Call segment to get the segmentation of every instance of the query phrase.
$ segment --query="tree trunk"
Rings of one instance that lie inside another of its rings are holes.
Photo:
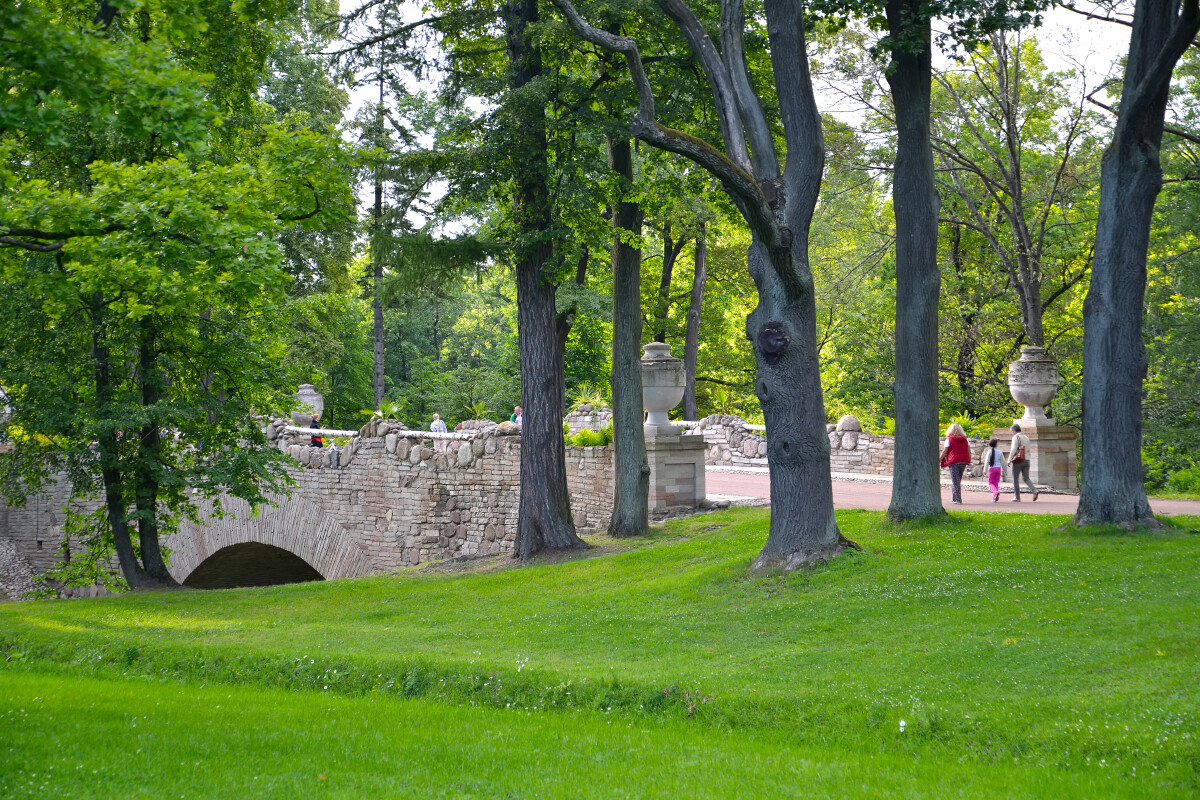
[[[149,582],[163,586],[178,586],[168,571],[159,541],[158,508],[159,481],[157,472],[161,466],[161,438],[159,425],[156,418],[159,411],[156,407],[161,398],[161,378],[156,363],[154,327],[151,317],[145,316],[139,323],[139,375],[142,392],[142,409],[148,420],[142,427],[135,470],[135,498],[138,515],[139,546],[142,563]]]
[[[106,511],[121,571],[131,589],[153,583],[138,561],[133,548],[128,529],[127,513],[119,462],[118,448],[119,444],[116,432],[104,426],[98,434],[98,455],[105,496]],[[104,308],[97,300],[92,306],[93,339],[92,344],[96,390],[97,416],[103,421],[112,415],[113,386],[111,375],[111,357],[104,339]]]
[[[698,408],[696,396],[696,375],[698,356],[698,342],[703,298],[707,275],[706,254],[706,227],[702,224],[697,234],[695,245],[695,267],[688,311],[684,356],[685,370],[685,391],[683,403],[684,419],[693,421],[698,419]]]
[[[1146,496],[1141,456],[1142,432],[1142,388],[1147,368],[1142,330],[1149,238],[1154,206],[1163,181],[1159,156],[1171,72],[1200,25],[1195,0],[1186,3],[1181,17],[1177,0],[1139,0],[1136,7],[1122,95],[1114,137],[1102,160],[1100,201],[1091,282],[1084,306],[1084,336],[1082,402],[1083,431],[1080,499],[1074,523],[1144,524],[1157,525]]]
[[[683,240],[676,241],[672,237],[671,227],[669,223],[664,227],[663,236],[663,261],[657,300],[655,307],[655,320],[654,341],[666,343],[666,328],[670,305],[670,289],[673,276],[673,268],[683,244]]]
[[[940,276],[937,261],[937,243],[939,202],[935,187],[930,129],[931,55],[929,23],[920,24],[919,3],[915,0],[887,0],[886,13],[891,36],[911,42],[918,29],[924,46],[918,54],[895,48],[887,77],[894,102],[898,137],[893,180],[893,204],[896,221],[896,297],[894,409],[896,425],[893,488],[888,514],[895,521],[943,514],[938,459],[938,307]]]
[[[375,241],[372,249],[373,279],[373,370],[374,410],[381,410],[385,387],[384,350],[384,322],[382,300],[383,261],[381,252],[382,222],[382,199],[383,193],[381,167],[376,165],[374,179],[374,225]],[[383,132],[382,113],[384,96],[382,70],[378,78],[377,136],[378,146],[382,146]]]
[[[584,546],[574,531],[567,489],[562,421],[565,408],[563,400],[564,365],[557,343],[556,286],[547,279],[544,268],[553,251],[550,239],[551,215],[547,184],[548,174],[545,114],[541,99],[522,89],[541,74],[541,56],[527,29],[538,20],[538,0],[517,0],[506,7],[507,42],[512,84],[509,101],[516,107],[514,117],[524,122],[512,129],[511,164],[516,183],[515,212],[521,240],[516,253],[518,328],[523,415],[522,449],[517,539],[514,555],[523,561],[543,549],[561,549]]]
[[[755,389],[762,408],[767,431],[771,503],[771,520],[767,543],[753,563],[752,569],[779,567],[787,570],[841,553],[847,543],[840,534],[834,514],[828,440],[817,350],[815,295],[810,276],[803,297],[790,296],[768,262],[770,257],[762,243],[752,243],[747,260],[758,290],[759,303],[747,320],[747,336],[754,342],[757,367]],[[800,274],[808,274],[806,234],[800,237],[804,242],[792,249],[789,268]]]
[[[643,212],[637,203],[619,201],[613,219],[614,235],[612,255],[613,285],[613,332],[611,385],[613,394],[614,454],[614,499],[608,531],[611,536],[644,535],[648,530],[648,497],[650,472],[644,436],[642,384],[640,357],[642,329],[640,282],[641,251],[628,243],[627,237],[641,237]],[[633,177],[632,148],[628,139],[608,138],[610,167],[621,177],[622,195],[631,190]]]

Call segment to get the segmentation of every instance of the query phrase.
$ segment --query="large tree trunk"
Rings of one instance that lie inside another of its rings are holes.
[[[149,315],[140,321],[139,366],[143,411],[148,414],[148,420],[142,428],[138,446],[138,456],[134,472],[135,482],[135,498],[138,515],[139,547],[144,570],[150,581],[161,586],[178,586],[168,571],[159,541],[158,506],[159,486],[158,471],[161,466],[161,438],[156,406],[161,398],[161,377],[156,364],[154,325]]]
[[[722,57],[701,21],[683,0],[658,0],[661,7],[673,19],[701,63],[714,94],[726,150],[724,155],[702,140],[660,125],[654,111],[653,92],[634,41],[603,32],[583,21],[568,0],[555,0],[570,25],[588,40],[610,51],[622,52],[638,86],[639,110],[632,127],[634,134],[654,146],[689,157],[719,178],[751,228],[753,238],[747,261],[758,290],[759,304],[747,319],[747,334],[754,344],[758,371],[755,383],[766,421],[771,484],[772,515],[768,540],[753,567],[795,567],[834,555],[851,544],[841,537],[834,517],[828,443],[816,343],[815,293],[808,258],[808,234],[818,198],[825,157],[821,121],[810,79],[802,5],[788,0],[768,0],[764,3],[773,69],[787,149],[786,167],[781,178],[771,129],[751,83],[744,51],[744,13],[740,0],[727,0],[722,7]]]
[[[126,503],[120,469],[117,433],[107,427],[100,430],[97,443],[99,463],[104,491],[107,516],[122,574],[131,588],[138,588],[153,583],[152,579],[144,571],[135,554],[129,534]],[[105,340],[103,304],[96,300],[91,309],[93,330],[92,351],[96,392],[97,416],[102,420],[109,418],[114,411],[111,407],[114,391],[111,374],[111,356]]]
[[[747,336],[754,342],[757,371],[755,389],[763,411],[767,434],[771,497],[771,521],[767,543],[753,564],[753,569],[778,567],[789,569],[838,554],[847,543],[841,536],[834,515],[828,441],[817,350],[815,294],[810,279],[805,282],[809,290],[798,296],[785,290],[768,261],[770,257],[761,243],[753,243],[749,252],[749,269],[758,289],[759,304],[747,318]],[[796,274],[807,274],[807,235],[802,244],[794,247],[790,256]]]
[[[896,305],[894,407],[896,424],[894,484],[888,513],[893,520],[902,520],[943,514],[938,461],[938,307],[940,276],[937,261],[937,243],[939,202],[935,187],[930,129],[931,55],[929,24],[920,25],[919,3],[915,0],[887,0],[886,12],[891,36],[911,41],[919,25],[924,47],[918,54],[895,48],[887,76],[894,103],[898,137],[893,179],[893,204],[896,221]]]
[[[373,333],[373,386],[375,410],[381,410],[385,387],[384,334],[384,319],[381,293],[383,276],[382,238],[382,205],[383,191],[381,166],[376,165],[374,177],[374,198],[373,223],[375,240],[372,249],[373,278],[372,283]],[[383,139],[383,109],[384,93],[382,71],[378,77],[377,135],[377,146],[381,146]]]
[[[1142,433],[1142,387],[1147,368],[1142,330],[1149,236],[1155,202],[1163,181],[1159,156],[1171,71],[1200,26],[1195,0],[1186,3],[1181,17],[1177,0],[1138,0],[1114,139],[1102,159],[1101,190],[1091,282],[1084,306],[1084,336],[1082,402],[1083,431],[1080,499],[1074,523],[1156,524],[1145,491],[1141,455]]]
[[[608,529],[611,536],[644,535],[648,529],[648,496],[650,472],[644,436],[642,384],[640,357],[642,328],[640,283],[641,251],[628,243],[629,237],[641,237],[643,212],[639,204],[622,201],[617,204],[613,220],[614,234],[612,257],[613,283],[613,332],[611,384],[613,395],[614,446],[615,450],[613,509]],[[621,177],[623,194],[631,190],[633,175],[632,149],[628,139],[614,139],[609,137],[610,167]]]
[[[567,489],[562,421],[565,409],[563,398],[564,372],[562,356],[557,344],[556,288],[543,269],[553,252],[549,236],[551,215],[547,184],[548,173],[545,111],[539,96],[522,90],[541,73],[541,56],[527,29],[538,20],[538,0],[518,0],[506,8],[507,41],[511,75],[510,101],[514,106],[514,118],[523,122],[512,129],[511,164],[516,182],[515,213],[522,240],[516,254],[518,329],[523,415],[522,449],[517,539],[514,555],[523,561],[543,549],[560,549],[585,546],[575,533]]]
[[[809,229],[819,195],[825,156],[821,122],[811,87],[802,8],[785,0],[769,0],[765,3],[774,71],[787,138],[788,156],[781,182],[761,182],[781,235],[773,251],[756,235],[749,250],[748,266],[758,292],[758,304],[747,320],[747,333],[754,345],[757,368],[755,390],[763,410],[767,434],[772,513],[768,540],[752,566],[790,569],[838,554],[852,544],[841,536],[834,514],[828,440],[817,344],[815,289],[809,262]]]
[[[706,255],[706,232],[703,223],[697,234],[695,247],[693,284],[690,297],[685,340],[684,358],[685,370],[685,390],[683,402],[683,412],[685,420],[698,420],[698,408],[696,396],[696,375],[698,356],[698,344],[703,298],[707,275]]]

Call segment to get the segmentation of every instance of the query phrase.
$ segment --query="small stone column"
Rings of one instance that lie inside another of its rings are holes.
[[[670,423],[667,413],[682,401],[684,388],[684,366],[682,361],[671,356],[669,345],[656,342],[645,345],[642,361],[643,397],[647,418],[644,429],[648,463],[650,468],[649,509],[652,514],[698,507],[705,498],[705,461],[706,445],[701,435],[684,435],[684,428]]]

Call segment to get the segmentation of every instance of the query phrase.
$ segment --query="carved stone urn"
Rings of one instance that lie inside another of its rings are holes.
[[[1056,363],[1046,352],[1045,348],[1030,346],[1021,348],[1021,358],[1009,364],[1008,379],[1010,392],[1015,401],[1026,408],[1022,420],[1031,420],[1051,425],[1053,421],[1046,416],[1044,408],[1050,403],[1057,391],[1060,381]]]
[[[292,419],[295,425],[301,427],[309,426],[314,415],[322,417],[324,409],[323,397],[312,384],[301,384],[298,391],[294,396],[299,404],[292,414]]]
[[[647,432],[677,433],[677,429],[668,420],[668,412],[682,401],[685,383],[684,362],[670,355],[670,346],[664,343],[654,342],[645,345],[641,365],[643,388],[643,403],[648,415],[644,426]]]

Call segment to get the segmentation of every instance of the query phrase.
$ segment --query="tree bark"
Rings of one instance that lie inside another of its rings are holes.
[[[385,388],[384,338],[384,322],[382,300],[383,260],[381,251],[382,223],[382,199],[383,193],[381,167],[377,165],[375,169],[374,182],[374,222],[375,241],[372,249],[373,275],[372,307],[373,311],[373,383],[375,410],[381,409]],[[383,77],[381,71],[378,79],[377,140],[381,147],[383,138]]]
[[[131,590],[153,582],[138,561],[133,548],[128,529],[127,512],[119,460],[117,432],[106,426],[99,431],[97,444],[101,475],[105,496],[105,504],[109,525],[122,574]],[[92,331],[92,351],[96,392],[97,416],[103,421],[111,414],[114,389],[111,374],[111,356],[106,343],[104,329],[104,308],[97,300],[91,307]]]
[[[149,582],[162,586],[174,586],[178,585],[167,569],[159,540],[158,507],[159,486],[158,471],[162,464],[160,429],[156,418],[158,413],[157,405],[161,398],[161,376],[157,368],[156,359],[154,325],[151,316],[145,316],[139,322],[139,376],[142,392],[142,410],[147,416],[147,422],[143,425],[138,444],[138,455],[134,472],[135,484],[135,501],[138,514],[139,546],[142,563]]]
[[[666,343],[666,326],[669,315],[671,301],[670,296],[670,289],[673,276],[673,268],[686,239],[682,238],[678,240],[673,239],[671,226],[668,222],[663,228],[663,262],[658,295],[655,307],[655,320],[654,341]]]
[[[1074,524],[1156,525],[1146,494],[1141,457],[1142,429],[1142,389],[1147,367],[1142,330],[1149,238],[1154,206],[1163,181],[1159,154],[1170,81],[1174,66],[1200,27],[1196,0],[1186,0],[1180,13],[1179,0],[1137,0],[1120,108],[1112,142],[1102,158],[1100,204],[1090,287],[1084,305],[1084,341],[1082,395],[1083,430],[1080,499]]]
[[[613,536],[644,535],[648,530],[648,497],[650,472],[644,436],[642,384],[640,357],[642,329],[640,280],[641,250],[631,245],[628,239],[641,236],[643,213],[639,204],[622,200],[617,205],[613,220],[614,236],[612,254],[613,288],[613,332],[611,385],[613,394],[614,456],[614,498],[608,533]],[[621,177],[622,196],[631,190],[633,177],[632,147],[628,139],[608,137],[610,167]]]
[[[930,25],[921,21],[919,0],[887,0],[885,11],[893,41],[910,43],[919,38],[922,47],[918,53],[901,46],[894,46],[887,76],[895,109],[898,139],[893,179],[893,204],[896,221],[896,287],[894,412],[896,423],[894,476],[889,516],[896,521],[943,514],[938,459],[938,307],[940,276],[937,261],[937,245],[939,201],[934,181],[933,157],[930,136],[930,104],[932,73]]]
[[[756,150],[775,152],[768,126],[756,119],[764,114],[757,97],[732,85],[729,69],[746,69],[745,58],[738,59],[740,30],[730,30],[725,46],[732,63],[725,64],[702,24],[683,0],[658,0],[683,34],[703,68],[714,93],[726,148],[723,154],[703,140],[663,126],[656,118],[653,92],[634,41],[588,26],[568,0],[554,0],[573,29],[588,41],[613,52],[623,53],[638,91],[639,108],[631,129],[635,135],[652,146],[688,157],[720,180],[753,231],[748,266],[758,288],[759,304],[747,319],[747,334],[754,343],[758,372],[755,386],[766,419],[771,485],[772,516],[768,541],[751,568],[778,567],[789,569],[833,556],[852,544],[841,537],[833,512],[829,451],[816,347],[815,291],[808,261],[808,234],[818,197],[825,156],[821,122],[812,88],[801,5],[787,0],[765,0],[772,66],[787,146],[786,168],[780,177],[776,158],[751,159],[743,133],[751,132]],[[723,18],[740,19],[741,0],[724,0]]]
[[[698,358],[698,344],[703,298],[707,275],[706,227],[702,224],[697,234],[695,243],[694,272],[688,312],[684,354],[685,372],[685,391],[683,403],[684,419],[693,421],[698,419],[698,408],[696,396],[696,374]]]
[[[565,408],[563,394],[565,382],[563,359],[557,343],[556,287],[545,274],[545,266],[552,253],[545,111],[540,99],[521,90],[541,74],[541,56],[527,29],[538,20],[538,0],[517,0],[506,7],[505,19],[511,80],[510,102],[518,108],[514,118],[524,122],[512,130],[511,164],[516,183],[514,202],[520,240],[516,255],[518,323],[523,420],[517,541],[514,556],[524,560],[544,549],[561,549],[585,546],[575,533],[566,481],[565,454],[562,426]]]

